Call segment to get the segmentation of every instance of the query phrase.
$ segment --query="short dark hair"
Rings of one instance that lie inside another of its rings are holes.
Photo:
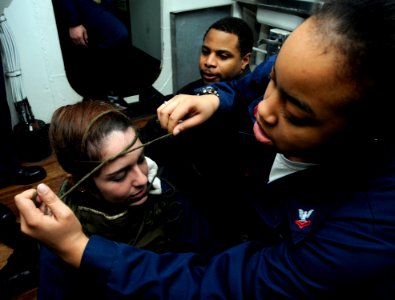
[[[221,31],[229,33],[234,34],[238,37],[238,42],[239,40],[238,46],[240,53],[241,57],[251,52],[253,47],[254,39],[252,30],[250,27],[243,19],[235,17],[224,17],[211,25],[207,30],[204,35],[203,40],[204,40],[207,34],[211,29],[215,29]]]
[[[393,116],[395,109],[395,102],[393,98],[393,78],[391,74],[395,68],[394,52],[395,48],[395,0],[348,0],[327,0],[313,15],[316,21],[316,32],[331,42],[344,57],[345,62],[339,63],[339,69],[349,76],[349,81],[353,80],[358,88],[360,95],[356,94],[356,97],[364,97],[362,111],[358,114],[367,128],[360,128],[360,132],[366,137],[373,136],[377,139],[385,139],[395,143],[393,129],[395,125]]]

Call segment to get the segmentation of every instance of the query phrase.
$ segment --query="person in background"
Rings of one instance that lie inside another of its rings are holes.
[[[182,195],[165,179],[159,176],[160,170],[155,162],[144,155],[144,148],[138,137],[138,132],[128,117],[113,105],[107,102],[93,101],[83,101],[57,108],[52,117],[49,132],[52,147],[59,163],[68,176],[58,194],[73,211],[83,225],[84,233],[90,236],[96,234],[117,242],[121,242],[159,253],[170,251],[180,252],[191,251],[206,255],[212,251],[220,251],[214,249],[215,239],[210,240],[209,223],[193,210],[187,197]],[[105,298],[103,294],[94,295],[93,286],[89,286],[89,280],[65,264],[43,245],[40,255],[40,280],[38,294],[40,299],[70,299],[84,295],[98,299]],[[85,180],[86,174],[91,174]]]
[[[235,17],[224,17],[211,25],[204,34],[199,61],[199,70],[201,78],[190,83],[178,90],[177,94],[193,94],[195,89],[214,82],[226,81],[230,80],[237,79],[250,72],[250,63],[252,52],[253,43],[254,43],[253,33],[249,25],[243,19]]]
[[[250,72],[250,62],[254,40],[253,33],[247,22],[240,18],[234,17],[225,17],[213,23],[206,31],[203,36],[198,66],[200,75],[200,78],[189,83],[179,89],[175,94],[194,94],[194,89],[198,88],[210,83],[241,78],[241,77]],[[128,113],[131,117],[139,116],[143,112],[150,111],[155,114],[157,107],[161,105],[166,100],[170,99],[174,94],[164,96],[155,98],[151,101],[138,102],[129,106]],[[155,121],[151,125],[155,130],[152,134],[161,135],[163,132],[160,127],[155,126]]]
[[[227,234],[233,235],[234,231],[239,230],[242,222],[236,222],[239,208],[233,210],[233,205],[228,204],[235,198],[234,192],[224,187],[238,184],[240,173],[237,158],[243,156],[238,141],[240,137],[237,122],[225,129],[221,124],[228,121],[223,119],[190,132],[177,139],[168,139],[151,145],[146,148],[146,153],[164,167],[164,173],[179,190],[196,200],[196,204],[206,216],[218,225],[218,230]],[[225,17],[216,21],[208,28],[203,37],[199,62],[200,78],[180,89],[176,94],[195,94],[195,89],[210,83],[231,80],[238,80],[250,72],[250,62],[254,40],[252,31],[248,23],[238,17]],[[154,119],[141,130],[141,138],[145,142],[166,133]],[[224,210],[229,212],[224,215]]]
[[[253,33],[249,25],[242,19],[235,17],[225,17],[215,22],[208,28],[203,37],[198,67],[201,77],[178,90],[175,94],[195,94],[196,89],[211,83],[232,80],[237,80],[250,72],[250,62],[254,40],[253,39]],[[179,148],[183,148],[174,156],[179,158],[191,142],[185,141],[174,147],[169,145],[164,146],[160,143],[155,144],[147,149],[151,156],[161,165],[169,161],[169,156]],[[143,141],[148,141],[166,133],[159,125],[157,120],[151,120],[141,131],[141,137]],[[200,132],[199,138],[213,136],[213,142],[221,136],[214,133],[210,134],[213,128],[207,131]],[[156,108],[163,104],[163,98],[156,104]],[[194,145],[185,152],[189,153],[198,145]],[[169,141],[164,141],[162,143],[169,143]],[[201,152],[201,148],[195,152]],[[226,140],[226,138],[220,140]]]
[[[177,91],[176,94],[188,94],[195,95],[197,89],[213,83],[240,79],[251,71],[250,65],[254,42],[253,32],[247,22],[240,18],[236,17],[225,17],[213,23],[204,34],[199,61],[199,68],[200,78],[186,85]],[[199,138],[210,136],[214,137],[210,142],[218,141],[216,146],[220,145],[229,140],[233,139],[234,137],[229,138],[225,137],[221,139],[224,131],[212,133],[216,126],[212,126],[206,131],[201,133]],[[244,133],[249,124],[249,117],[247,111],[238,123],[237,129],[240,133]],[[203,149],[197,149],[196,145],[192,145],[191,150],[195,149],[195,153],[201,153]],[[163,134],[163,130],[159,129],[160,134]],[[157,106],[164,104],[161,101]],[[189,140],[184,144],[190,144]],[[161,150],[158,154],[163,153]]]
[[[113,103],[120,107],[127,108],[128,104],[123,98],[137,93],[141,90],[150,86],[160,71],[155,69],[156,62],[131,44],[129,13],[126,2],[115,0],[52,0],[64,62],[68,78],[72,87],[85,99],[103,99]],[[138,70],[137,75],[130,76],[130,69]]]
[[[270,148],[275,150],[271,166],[261,172],[250,188],[244,188],[247,195],[239,200],[246,201],[251,197],[262,225],[255,241],[249,241],[203,261],[196,254],[156,254],[123,244],[117,244],[97,236],[85,237],[77,218],[45,184],[38,185],[37,191],[53,216],[44,215],[31,200],[36,190],[30,189],[16,196],[15,200],[22,217],[22,231],[50,246],[60,257],[97,283],[98,287],[112,299],[124,297],[167,299],[343,299],[349,294],[356,298],[391,299],[395,298],[395,279],[393,272],[395,265],[395,161],[393,79],[387,71],[395,68],[395,1],[381,0],[328,0],[290,34],[274,60],[266,61],[250,75],[235,85],[219,83],[215,86],[219,95],[191,96],[177,96],[158,109],[159,120],[164,128],[177,135],[211,117],[233,109],[235,102],[245,101],[246,91],[253,91],[256,84],[262,85],[263,97],[257,108],[254,134],[263,151],[256,159],[257,163],[266,156],[263,149]]]

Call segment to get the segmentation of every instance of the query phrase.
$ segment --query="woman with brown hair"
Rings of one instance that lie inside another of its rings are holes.
[[[127,116],[117,107],[109,103],[96,101],[84,101],[58,108],[52,116],[49,133],[52,147],[59,163],[68,174],[58,196],[72,209],[82,224],[83,230],[87,236],[98,235],[116,242],[121,242],[159,253],[170,251],[191,251],[204,253],[212,251],[207,246],[206,238],[210,233],[207,222],[190,208],[189,199],[183,196],[167,181],[159,176],[160,171],[156,163],[144,155],[144,147],[138,136],[138,131]],[[75,292],[80,297],[85,291],[89,291],[87,296],[92,297],[94,292],[86,289],[90,281],[65,264],[44,246],[42,246],[40,256],[40,272],[39,297],[43,299],[70,299]],[[93,298],[98,299],[103,295],[98,294]],[[214,239],[208,245],[213,246]]]

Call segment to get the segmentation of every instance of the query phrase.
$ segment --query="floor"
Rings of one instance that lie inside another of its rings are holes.
[[[39,165],[45,168],[47,176],[42,182],[44,182],[55,191],[58,190],[65,177],[65,173],[58,163],[53,153],[50,156],[40,161],[32,163],[27,163],[24,165]],[[0,203],[7,205],[18,217],[18,212],[14,202],[14,196],[19,193],[27,189],[36,187],[40,182],[29,185],[13,185],[0,189]],[[0,269],[6,264],[8,256],[12,254],[12,250],[0,242]],[[134,124],[139,127],[144,125],[148,121],[156,115],[146,114],[141,116],[136,116],[134,119]],[[36,300],[37,292],[36,288],[21,295],[14,300]]]

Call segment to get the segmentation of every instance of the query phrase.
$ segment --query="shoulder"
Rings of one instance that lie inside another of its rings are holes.
[[[270,73],[275,63],[277,57],[278,56],[274,55],[265,60],[255,67],[255,68],[252,73],[252,76],[256,78],[260,78],[262,76],[268,76]]]

